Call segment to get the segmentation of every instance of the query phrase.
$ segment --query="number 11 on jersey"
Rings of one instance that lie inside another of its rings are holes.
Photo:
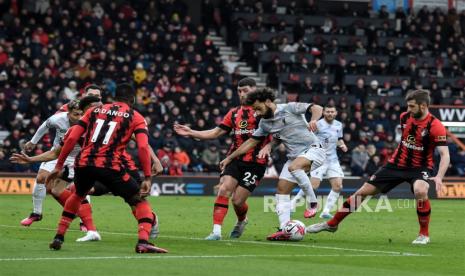
[[[109,122],[108,123],[109,127],[105,135],[104,139],[102,143],[104,144],[108,144],[110,138],[115,128],[116,128],[117,122],[111,121]],[[96,122],[96,127],[94,131],[94,133],[91,139],[91,142],[95,143],[97,139],[105,121],[101,119],[97,119]]]

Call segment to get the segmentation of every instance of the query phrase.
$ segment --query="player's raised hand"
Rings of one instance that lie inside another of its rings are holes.
[[[148,196],[150,193],[152,182],[150,178],[147,178],[142,181],[142,182],[140,190],[140,195],[143,196]]]
[[[315,120],[311,120],[313,121],[310,121],[308,125],[308,129],[313,132],[316,132],[318,130],[317,125],[317,121]]]
[[[36,146],[36,144],[34,144],[30,141],[28,141],[24,146],[24,150],[28,151],[28,152],[33,150]]]
[[[225,158],[225,159],[221,161],[219,165],[220,167],[220,171],[222,171],[223,172],[226,166],[230,163],[231,163],[232,160],[228,157]]]
[[[178,135],[185,136],[189,137],[191,135],[192,131],[193,130],[189,127],[185,125],[181,125],[176,123],[173,127],[174,130]]]
[[[271,152],[271,143],[269,143],[265,145],[259,152],[257,156],[259,158],[268,158],[266,157],[270,156]]]
[[[61,172],[62,171],[55,168],[46,178],[46,184],[49,185],[56,179],[57,179]]]
[[[152,166],[152,175],[156,176],[162,173],[163,171],[163,166],[162,166],[160,161],[158,160],[156,160]]]
[[[13,163],[20,164],[27,164],[31,163],[30,157],[26,154],[23,152],[19,153],[13,153],[9,160]]]
[[[436,187],[436,191],[438,194],[441,190],[443,186],[442,180],[443,179],[438,176],[434,176],[436,177],[430,177],[429,179],[434,181],[436,186],[435,189]]]

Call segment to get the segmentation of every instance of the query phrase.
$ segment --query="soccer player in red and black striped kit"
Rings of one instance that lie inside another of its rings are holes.
[[[103,184],[115,195],[121,196],[134,210],[139,225],[138,232],[139,239],[135,249],[137,253],[166,253],[167,250],[156,247],[148,241],[154,219],[150,204],[144,197],[150,192],[151,182],[151,169],[147,126],[143,116],[136,111],[129,105],[135,101],[135,90],[128,84],[119,84],[116,89],[115,98],[116,102],[87,110],[77,126],[73,128],[64,144],[56,166],[54,170],[46,180],[50,181],[55,179],[62,169],[64,161],[74,146],[83,134],[85,138],[81,152],[76,158],[75,181],[76,192],[66,201],[56,236],[50,245],[51,249],[57,250],[61,249],[65,234],[76,214],[82,200],[97,181]],[[136,138],[141,166],[145,177],[140,186],[122,166],[121,157],[129,140],[134,133]]]
[[[403,182],[409,182],[417,203],[417,212],[420,229],[418,237],[411,243],[416,244],[426,244],[430,242],[429,233],[429,227],[431,207],[428,197],[429,184],[435,184],[436,192],[442,188],[442,181],[450,162],[449,150],[446,144],[446,130],[442,123],[428,111],[430,100],[429,92],[425,90],[416,90],[408,93],[406,97],[407,111],[401,114],[400,119],[402,134],[401,141],[395,152],[386,165],[380,168],[363,186],[344,202],[343,206],[331,220],[307,227],[307,233],[317,233],[321,231],[335,232],[343,219],[356,210],[366,196],[386,193]],[[437,176],[431,177],[433,166],[433,154],[435,149],[439,151],[440,161]]]
[[[256,187],[263,176],[266,169],[267,159],[257,157],[261,149],[270,142],[271,138],[269,137],[258,145],[229,164],[221,174],[220,181],[220,186],[217,197],[214,204],[213,217],[213,231],[205,240],[220,240],[223,221],[228,211],[229,199],[232,195],[232,201],[237,217],[237,222],[230,235],[231,238],[239,238],[242,234],[248,221],[247,216],[248,207],[246,200]],[[250,138],[257,127],[260,119],[256,118],[254,110],[249,106],[245,105],[246,95],[256,89],[256,84],[254,80],[250,78],[243,78],[238,83],[238,90],[241,106],[230,109],[219,126],[209,130],[199,131],[193,130],[189,127],[184,125],[174,124],[174,130],[180,135],[204,140],[211,139],[215,139],[226,134],[232,133],[233,142],[228,154],[234,151],[241,146],[243,142]]]

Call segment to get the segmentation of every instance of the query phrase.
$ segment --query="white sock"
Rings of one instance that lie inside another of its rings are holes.
[[[282,229],[290,219],[291,211],[291,206],[290,195],[277,194],[275,195],[276,201],[276,210],[278,217],[281,230]]]
[[[86,199],[90,204],[91,202],[91,200],[90,195],[86,195]]]
[[[45,184],[43,184],[35,182],[35,183],[32,194],[33,204],[33,213],[40,214],[42,214],[43,204],[43,202],[46,196],[46,189]]]
[[[295,197],[293,197],[292,201],[294,204],[303,197],[305,193],[304,192],[301,188],[298,193],[297,193]]]
[[[296,179],[298,182],[299,187],[301,188],[306,196],[306,199],[308,204],[317,202],[317,199],[308,176],[305,172],[305,171],[300,169],[290,172]]]
[[[332,210],[338,199],[340,194],[339,192],[336,192],[332,190],[331,191],[328,196],[327,199],[324,209],[323,208],[323,213],[330,213],[331,209]]]
[[[213,227],[213,233],[217,235],[220,235],[221,237],[221,230],[222,226],[218,224],[214,224]]]

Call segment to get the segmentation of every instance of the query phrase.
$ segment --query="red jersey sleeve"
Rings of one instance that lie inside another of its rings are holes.
[[[148,130],[146,122],[144,118],[139,113],[135,113],[134,121],[134,133],[136,137],[136,140],[138,148],[138,155],[143,172],[145,177],[151,176],[151,161],[149,148],[148,143]]]
[[[447,133],[446,129],[440,120],[436,119],[435,119],[431,125],[430,134],[435,145],[438,146],[445,146],[447,143]]]
[[[231,109],[225,116],[222,121],[218,127],[219,127],[224,130],[228,132],[230,132],[233,126],[232,119],[233,110]]]

